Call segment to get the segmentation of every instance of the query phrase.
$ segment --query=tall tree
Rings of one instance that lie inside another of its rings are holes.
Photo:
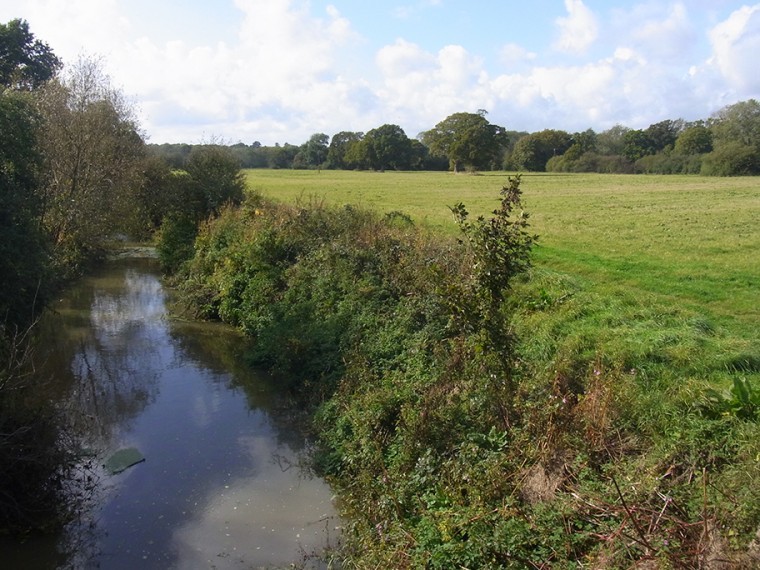
[[[388,169],[401,170],[409,167],[412,157],[412,146],[410,140],[400,126],[391,124],[386,124],[368,131],[362,142],[367,161],[372,169],[380,171]]]
[[[350,146],[362,140],[364,134],[360,132],[341,131],[333,136],[328,149],[327,159],[329,168],[340,169],[355,168],[356,164],[346,159]]]
[[[28,22],[20,19],[15,19],[6,24],[0,24],[0,85],[9,88],[28,90],[38,87],[53,77],[60,68],[62,64],[47,44],[35,38],[29,30]]]
[[[328,150],[329,136],[323,133],[316,133],[311,136],[309,140],[305,144],[301,146],[299,153],[294,160],[299,160],[305,168],[318,168],[322,166],[327,159]]]
[[[634,162],[644,156],[655,154],[657,150],[656,144],[645,130],[630,130],[625,133],[623,137],[624,145],[622,154],[631,161]]]
[[[687,128],[680,133],[675,143],[674,150],[681,154],[688,155],[694,155],[706,153],[711,151],[713,146],[713,136],[711,131],[704,125],[694,125]]]
[[[714,150],[704,157],[702,173],[706,174],[729,175],[753,175],[760,174],[760,103],[754,99],[750,99],[723,108],[714,115],[710,122],[710,129],[713,134]]]
[[[680,119],[676,120],[665,120],[651,125],[644,131],[649,139],[655,152],[663,151],[674,146],[679,134],[683,131],[685,124],[683,120]]]
[[[482,110],[477,113],[468,113],[464,112],[452,114],[438,124],[432,129],[421,134],[422,142],[430,149],[431,154],[448,158],[452,170],[457,173],[461,168],[487,169],[499,162],[507,142],[504,128],[490,123],[485,117],[486,112]]]
[[[8,327],[11,331],[24,326],[34,317],[35,308],[41,308],[46,280],[46,263],[45,246],[38,222],[40,204],[37,193],[41,162],[41,156],[38,151],[36,137],[38,118],[28,98],[17,93],[0,93],[0,273],[0,343],[3,328]]]
[[[224,205],[229,203],[236,204],[242,202],[245,185],[245,181],[240,170],[240,164],[229,148],[219,145],[205,145],[196,147],[191,151],[186,169],[191,178],[194,187],[192,198],[196,205],[194,214],[197,222],[211,215],[215,216]]]
[[[132,110],[121,93],[113,87],[95,59],[80,59],[63,77],[49,82],[39,92],[38,101],[44,135],[40,137],[47,175],[43,191],[43,223],[51,238],[61,266],[76,270],[78,265],[100,249],[104,241],[120,228],[135,188],[139,187],[140,167],[144,154],[144,144]]]
[[[626,133],[632,129],[618,124],[598,134],[596,138],[596,142],[597,152],[602,155],[622,155],[625,146],[625,142],[624,138]]]
[[[554,156],[559,156],[565,153],[572,143],[571,135],[567,131],[546,129],[526,136],[517,141],[512,156],[512,160],[518,168],[530,171],[545,171],[547,162]]]
[[[727,106],[715,113],[710,122],[710,127],[713,133],[716,144],[732,141],[755,148],[760,151],[760,104],[755,98]]]

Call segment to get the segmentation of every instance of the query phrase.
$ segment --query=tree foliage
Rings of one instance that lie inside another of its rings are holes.
[[[713,133],[716,145],[730,141],[737,142],[744,145],[760,149],[760,104],[755,98],[725,107],[716,113],[711,120],[710,127]]]
[[[760,154],[755,147],[736,141],[727,141],[720,144],[711,152],[704,156],[701,173],[705,175],[720,176],[740,176],[760,174]]]
[[[321,168],[327,159],[328,151],[329,136],[323,133],[316,133],[310,137],[310,139],[300,147],[298,154],[294,157],[293,168]]]
[[[51,239],[60,266],[75,269],[91,255],[97,253],[105,240],[121,227],[132,204],[133,192],[139,185],[140,166],[144,153],[144,144],[131,108],[122,94],[111,86],[109,78],[104,74],[97,60],[84,58],[77,62],[62,78],[51,81],[40,90],[38,100],[44,134],[40,139],[45,161],[46,177],[42,191],[42,222]]]
[[[452,170],[456,173],[463,168],[478,169],[491,169],[493,164],[498,164],[506,143],[505,130],[501,127],[490,123],[485,117],[485,110],[477,113],[454,113],[439,123],[432,129],[421,134],[422,140],[433,155],[444,156],[448,159]]]
[[[341,131],[333,136],[328,149],[327,160],[329,168],[338,169],[351,169],[357,166],[354,162],[347,159],[347,154],[349,154],[351,146],[355,145],[361,141],[364,135],[362,132]]]
[[[733,140],[756,149],[760,130],[757,125],[758,103],[754,99],[729,106],[719,111],[708,121],[685,122],[682,118],[656,122],[643,129],[633,129],[619,124],[599,133],[589,129],[571,134],[564,131],[549,129],[534,133],[507,131],[486,121],[486,111],[454,113],[430,129],[419,134],[416,140],[409,140],[398,125],[384,125],[367,133],[344,131],[336,133],[327,146],[328,136],[319,132],[299,146],[289,144],[264,146],[257,142],[250,145],[238,143],[229,147],[240,161],[243,168],[318,168],[320,164],[332,169],[402,169],[425,170],[493,169],[568,172],[631,173],[693,173],[726,172],[731,168],[716,168],[715,159],[729,155],[722,153],[713,156],[708,168],[701,172],[702,156]],[[151,145],[152,152],[167,159],[175,168],[185,168],[191,145]]]
[[[382,171],[387,169],[398,170],[408,169],[412,158],[412,146],[410,140],[400,126],[393,124],[386,124],[368,131],[358,147],[360,156],[373,170]]]
[[[517,141],[513,150],[512,159],[518,169],[541,172],[546,170],[547,162],[554,156],[561,156],[572,145],[572,137],[567,131],[546,129],[526,136]]]
[[[684,125],[684,121],[679,119],[677,120],[666,120],[650,125],[645,131],[654,153],[668,149],[672,149],[679,135],[683,131]]]
[[[713,136],[712,131],[702,124],[688,126],[680,133],[675,143],[674,150],[678,153],[688,155],[704,154],[710,152],[713,147]]]
[[[522,208],[519,176],[509,178],[507,186],[502,187],[500,205],[487,220],[483,215],[471,222],[468,211],[461,202],[450,208],[463,236],[462,242],[472,257],[472,272],[463,283],[450,284],[445,296],[453,314],[465,334],[482,336],[482,350],[493,355],[491,359],[495,364],[490,374],[490,378],[499,378],[501,383],[491,387],[491,394],[498,407],[497,415],[503,420],[505,429],[512,423],[512,408],[515,398],[516,382],[513,368],[515,340],[511,332],[510,315],[504,311],[504,302],[517,276],[525,272],[530,266],[530,254],[537,237],[529,232],[528,213]]]
[[[639,130],[630,130],[625,133],[623,137],[624,145],[622,153],[626,158],[633,162],[647,155],[655,154],[656,150],[655,143],[645,130],[637,129]]]
[[[625,134],[631,129],[618,124],[598,134],[596,140],[597,152],[602,155],[623,155],[623,151],[625,146]]]
[[[38,118],[28,97],[8,92],[0,93],[0,187],[0,273],[2,280],[0,287],[0,338],[3,327],[13,331],[23,327],[31,321],[35,314],[35,306],[42,307],[44,303],[44,293],[47,283],[45,245],[38,221],[40,210],[40,203],[37,193],[42,158],[37,149]]]
[[[29,29],[28,23],[24,20],[15,19],[6,24],[0,24],[0,85],[10,88],[25,90],[31,90],[40,86],[54,76],[61,66],[61,62],[48,45],[41,41],[36,39]]]
[[[238,204],[242,201],[245,184],[238,162],[228,148],[220,145],[206,145],[199,147],[195,147],[189,157],[186,169],[192,181],[192,200],[195,206],[193,214],[196,220],[200,221],[210,216],[216,216],[222,207],[228,204]]]

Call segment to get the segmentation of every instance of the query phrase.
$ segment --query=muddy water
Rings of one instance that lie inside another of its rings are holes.
[[[301,469],[307,444],[271,378],[251,372],[241,361],[242,338],[224,327],[169,318],[167,311],[167,297],[152,259],[117,260],[69,292],[54,307],[55,314],[45,321],[45,370],[55,377],[51,391],[69,409],[81,447],[93,456],[92,482],[79,516],[60,537],[0,545],[4,567],[11,568],[271,568],[297,564],[338,537],[338,524],[328,485]],[[134,446],[146,460],[111,476],[101,466],[112,453]]]

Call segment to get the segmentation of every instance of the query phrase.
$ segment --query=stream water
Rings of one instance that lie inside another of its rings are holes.
[[[153,259],[126,259],[113,262],[66,293],[44,322],[44,370],[52,377],[51,392],[71,412],[82,447],[93,454],[93,486],[79,517],[60,536],[0,543],[1,565],[5,568],[179,568],[267,568],[303,564],[311,568],[320,566],[308,557],[338,537],[338,522],[328,486],[299,467],[308,445],[272,379],[246,368],[241,359],[243,339],[224,326],[168,318],[167,297]],[[114,451],[134,446],[146,459],[113,476],[101,467]]]

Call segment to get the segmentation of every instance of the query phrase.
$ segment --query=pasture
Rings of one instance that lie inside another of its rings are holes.
[[[745,338],[756,338],[760,311],[760,177],[717,178],[713,177],[582,174],[527,174],[522,176],[523,204],[530,213],[533,228],[540,238],[535,253],[535,266],[581,280],[586,288],[603,295],[646,296],[652,303],[683,307],[726,325]],[[453,235],[458,232],[448,207],[462,201],[473,216],[487,213],[497,205],[499,188],[507,181],[506,172],[455,175],[442,172],[384,172],[246,170],[247,186],[267,197],[289,202],[321,200],[334,204],[355,204],[382,212],[401,211],[435,231]]]

